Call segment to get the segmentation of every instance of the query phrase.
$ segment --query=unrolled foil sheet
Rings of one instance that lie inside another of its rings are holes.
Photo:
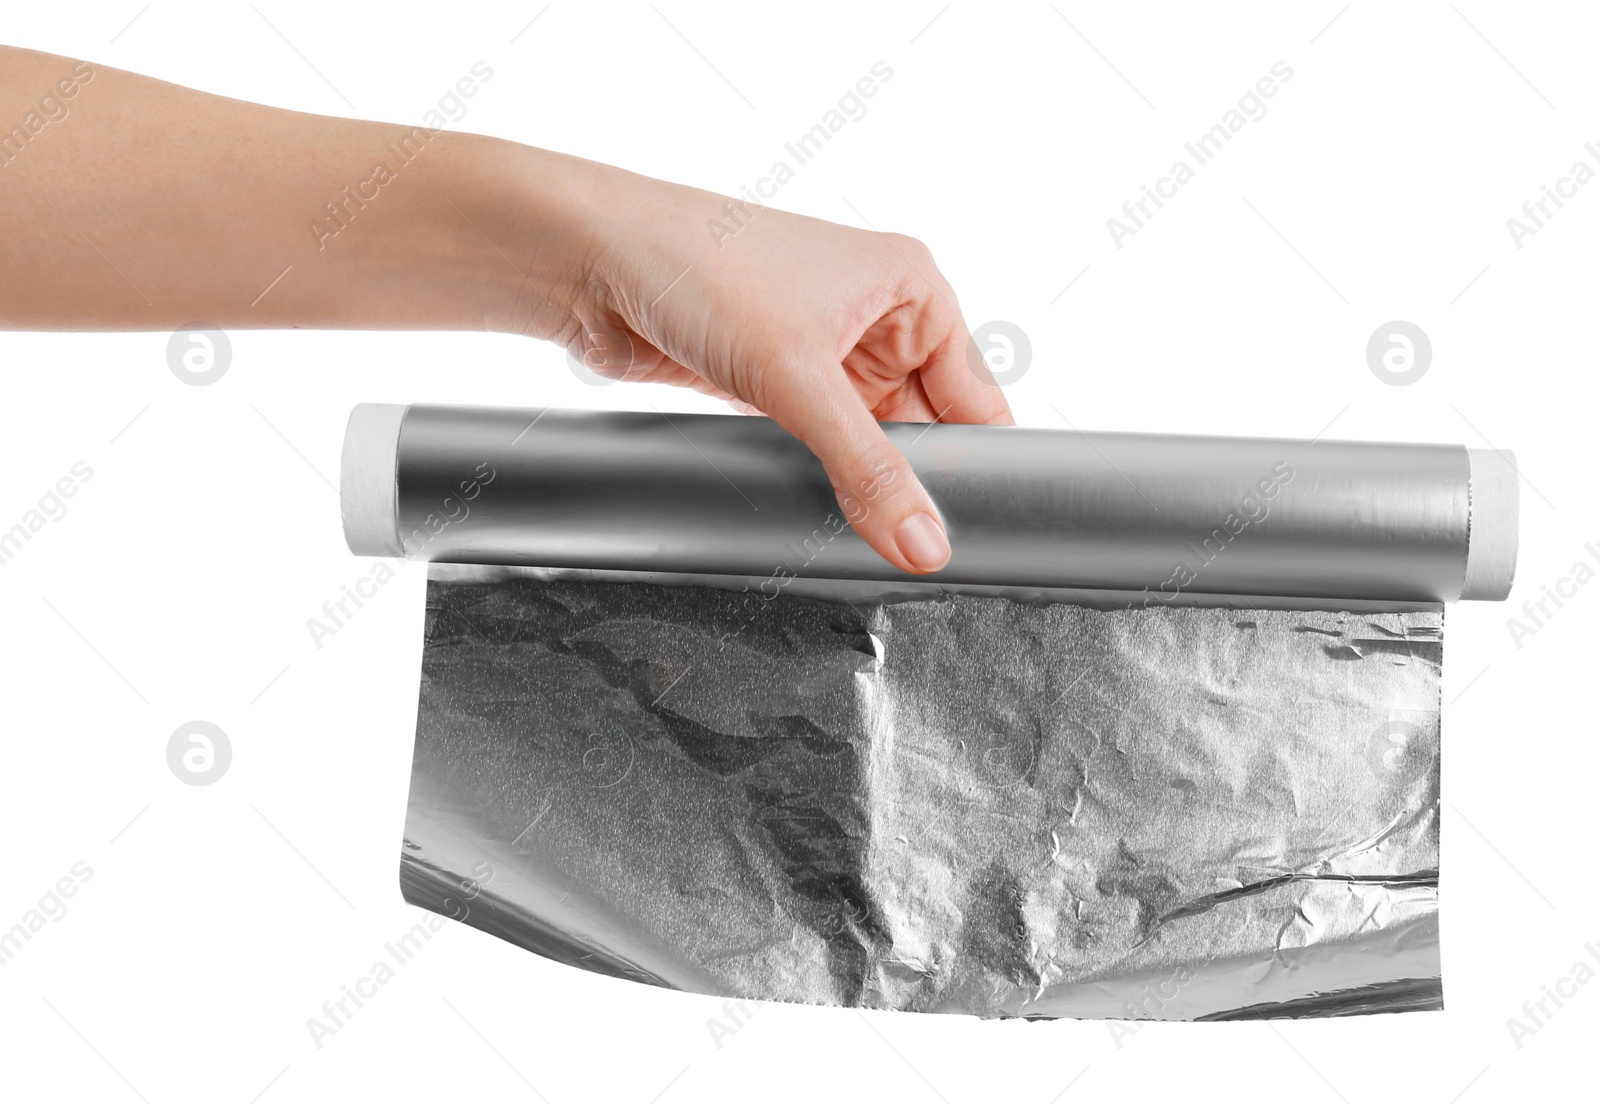
[[[406,899],[569,965],[678,989],[745,998],[994,1016],[1200,1019],[1364,1013],[1438,1008],[1439,717],[1442,611],[1437,605],[1369,612],[1077,605],[958,594],[884,603],[766,591],[608,581],[435,565],[430,576],[417,738],[401,875]]]

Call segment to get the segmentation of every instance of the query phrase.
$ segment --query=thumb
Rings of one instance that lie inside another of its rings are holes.
[[[910,573],[928,573],[943,568],[952,554],[940,513],[901,452],[891,443],[839,365],[824,365],[821,369],[785,376],[783,380],[804,382],[800,387],[777,390],[763,409],[818,456],[829,476],[845,518],[858,535],[891,564]]]

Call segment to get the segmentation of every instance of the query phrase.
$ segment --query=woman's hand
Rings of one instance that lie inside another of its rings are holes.
[[[907,572],[929,572],[945,566],[951,553],[937,509],[877,420],[1013,424],[1009,406],[974,349],[955,296],[924,244],[905,236],[863,231],[586,163],[571,165],[588,197],[584,257],[564,320],[552,329],[530,293],[525,301],[548,334],[594,372],[622,380],[677,384],[722,397],[743,410],[770,415],[819,456],[856,531],[887,560]],[[850,510],[870,499],[871,513]]]

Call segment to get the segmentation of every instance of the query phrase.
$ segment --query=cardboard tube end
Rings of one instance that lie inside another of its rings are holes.
[[[1469,448],[1470,517],[1466,575],[1461,596],[1463,600],[1504,600],[1509,595],[1514,577],[1518,546],[1519,482],[1514,455],[1508,451]]]
[[[395,484],[400,430],[408,405],[360,403],[351,412],[342,448],[340,485],[342,524],[347,545],[352,554],[399,557],[405,553],[399,541]]]

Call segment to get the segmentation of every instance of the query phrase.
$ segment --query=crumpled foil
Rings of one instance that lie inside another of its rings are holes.
[[[1441,1007],[1437,909],[1441,611],[1353,613],[1191,608],[1109,609],[965,596],[887,604],[851,604],[762,591],[515,578],[501,581],[430,581],[418,728],[401,872],[406,899],[568,964],[659,986],[753,999],[997,1016],[1198,1019],[1390,1012]]]

